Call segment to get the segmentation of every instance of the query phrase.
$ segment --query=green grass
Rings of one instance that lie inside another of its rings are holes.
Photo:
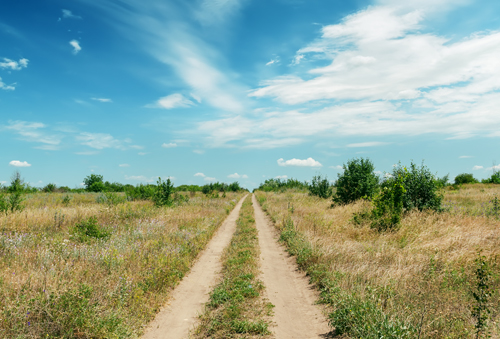
[[[243,204],[237,224],[237,229],[228,247],[225,251],[222,258],[223,262],[222,280],[210,294],[210,300],[206,306],[205,312],[201,317],[201,323],[192,336],[196,338],[247,338],[269,336],[269,328],[273,305],[262,298],[264,287],[262,283],[257,277],[259,273],[259,259],[258,234],[255,223],[251,198],[247,197]]]

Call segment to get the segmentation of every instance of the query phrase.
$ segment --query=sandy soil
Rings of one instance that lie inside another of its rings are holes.
[[[155,319],[148,327],[142,339],[178,339],[187,338],[190,328],[195,324],[197,317],[204,309],[204,305],[209,299],[209,293],[214,285],[217,283],[218,274],[221,270],[221,265],[220,258],[224,248],[228,246],[236,227],[236,222],[245,196],[238,203],[209,243],[199,258],[190,271],[173,291],[170,301],[157,315]]]
[[[299,272],[294,259],[285,252],[284,247],[277,242],[278,238],[277,233],[270,221],[263,211],[253,195],[252,199],[255,212],[256,225],[259,232],[259,244],[261,252],[261,266],[262,274],[261,278],[266,288],[267,297],[271,303],[275,305],[274,312],[274,320],[276,324],[272,330],[277,339],[288,339],[325,338],[330,337],[330,328],[320,306],[314,304],[317,299],[317,293],[311,286],[307,277],[303,273]]]

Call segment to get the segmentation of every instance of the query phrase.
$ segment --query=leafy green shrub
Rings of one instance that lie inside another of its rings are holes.
[[[487,179],[483,179],[482,182],[483,183],[487,183],[500,184],[500,170],[496,170],[492,175],[491,177]]]
[[[257,190],[268,192],[272,191],[277,192],[282,192],[288,189],[293,189],[297,190],[306,191],[309,186],[306,182],[302,182],[296,179],[290,178],[292,179],[284,179],[286,180],[278,179],[268,179],[263,183],[261,183]]]
[[[403,203],[406,191],[404,184],[405,180],[408,175],[408,173],[405,168],[404,171],[400,171],[393,179],[387,181],[383,186],[379,194],[374,198],[374,208],[371,215],[372,221],[372,227],[378,229],[379,231],[383,231],[394,228],[400,222],[403,212]]]
[[[155,192],[153,196],[153,200],[154,202],[157,207],[164,206],[170,206],[173,202],[171,197],[174,192],[174,187],[170,179],[171,178],[167,178],[167,181],[162,181],[162,179],[158,177],[157,186]]]
[[[469,173],[464,173],[457,175],[454,180],[455,185],[466,184],[475,183],[479,182],[473,176],[473,174]]]
[[[100,239],[105,240],[109,238],[111,234],[97,223],[97,217],[90,217],[89,218],[78,223],[74,226],[73,231],[73,236],[79,241],[83,242],[87,242],[93,239]]]
[[[441,188],[445,187],[449,185],[449,174],[446,175],[440,178],[436,178],[435,180],[436,184],[439,188]]]
[[[90,192],[101,192],[105,190],[105,187],[103,181],[103,175],[92,174],[83,179],[83,183],[84,182],[85,189]]]
[[[322,178],[320,174],[319,176],[314,176],[310,185],[309,186],[309,191],[310,195],[317,196],[324,199],[329,198],[332,194],[331,186],[327,178],[328,177]]]
[[[337,189],[333,199],[334,204],[348,204],[360,199],[369,199],[373,197],[377,191],[379,181],[378,177],[374,172],[374,165],[369,159],[359,158],[349,160],[343,167],[344,171],[341,175],[339,172],[337,181],[335,185]]]
[[[131,201],[138,200],[152,200],[155,193],[155,188],[157,188],[153,185],[143,185],[142,183],[134,187],[130,187],[125,190],[126,194],[127,200]]]
[[[44,187],[42,189],[43,192],[50,193],[55,192],[57,190],[57,186],[55,184],[51,183],[48,184]]]
[[[391,185],[391,180],[395,180],[394,178],[403,178],[402,184],[406,191],[403,196],[403,207],[404,211],[409,211],[413,209],[417,209],[421,211],[429,209],[438,211],[441,210],[441,205],[443,197],[438,192],[439,187],[436,183],[434,175],[430,171],[423,163],[420,167],[419,167],[411,161],[409,168],[399,165],[394,168],[392,175],[393,179],[389,179],[385,185]]]

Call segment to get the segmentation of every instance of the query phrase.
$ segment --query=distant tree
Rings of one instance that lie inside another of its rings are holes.
[[[105,186],[103,182],[103,175],[91,174],[85,178],[83,182],[84,182],[85,190],[89,192],[101,192],[105,190]]]
[[[338,178],[335,185],[337,189],[333,199],[334,204],[348,204],[360,199],[371,199],[377,191],[379,180],[378,176],[374,172],[375,168],[371,160],[363,158],[357,158],[355,159],[348,160],[347,164],[343,165],[344,172],[338,174]]]
[[[11,181],[10,185],[7,189],[9,193],[21,192],[25,190],[26,186],[25,182],[24,184],[24,179],[21,177],[21,173],[19,171],[15,171],[11,177]]]
[[[469,173],[463,173],[458,175],[457,175],[454,180],[454,183],[457,185],[462,184],[477,183],[478,181],[473,176],[473,174]]]
[[[43,186],[42,191],[48,193],[55,192],[57,190],[57,186],[55,184],[51,183],[47,184],[44,188]]]

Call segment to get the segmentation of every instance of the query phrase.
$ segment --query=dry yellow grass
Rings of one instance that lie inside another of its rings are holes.
[[[339,291],[381,303],[381,309],[391,317],[396,318],[421,330],[420,337],[437,338],[471,338],[475,322],[471,315],[471,309],[474,302],[471,293],[474,286],[474,262],[480,249],[491,261],[500,254],[500,223],[498,219],[472,215],[463,211],[451,213],[412,212],[404,217],[400,228],[395,232],[379,233],[368,225],[357,225],[352,220],[353,214],[370,208],[368,202],[330,208],[331,202],[308,196],[304,193],[287,193],[279,194],[258,192],[258,198],[281,230],[289,217],[297,231],[304,235],[316,255],[317,264],[324,268],[334,276]],[[458,191],[446,191],[444,201],[467,202],[469,207],[489,202],[500,189],[484,185],[466,186]],[[497,292],[490,303],[491,315],[490,330],[493,337],[500,337],[499,317],[500,301]],[[500,288],[499,265],[493,269],[490,287],[496,291]]]
[[[240,195],[229,193],[226,198],[210,199],[200,195],[193,198],[187,203],[171,208],[154,208],[150,202],[127,202],[113,206],[96,203],[96,194],[71,194],[72,200],[66,205],[61,202],[65,194],[35,194],[26,199],[24,211],[0,216],[0,338],[135,338],[168,297],[169,292],[187,271],[197,254],[202,250]],[[74,225],[94,215],[100,227],[112,235],[106,240],[78,241],[74,234]]]

